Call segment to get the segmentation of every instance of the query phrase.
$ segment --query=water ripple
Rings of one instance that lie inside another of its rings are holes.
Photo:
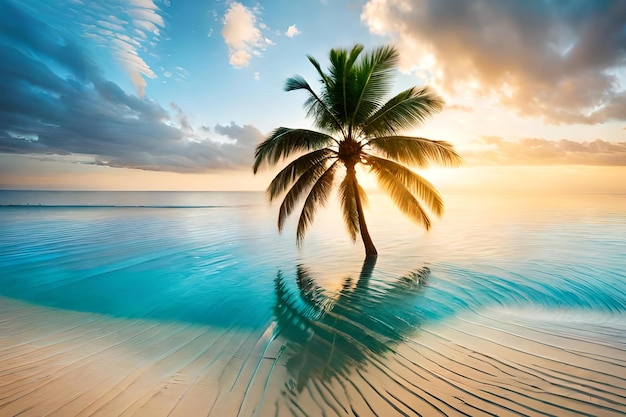
[[[623,415],[626,411],[626,288],[625,255],[626,218],[620,210],[597,213],[549,213],[550,218],[493,223],[489,229],[469,215],[418,240],[389,223],[377,231],[382,255],[376,265],[361,262],[361,248],[347,245],[335,224],[317,226],[300,252],[293,250],[293,238],[276,235],[274,213],[269,207],[241,199],[227,207],[174,209],[126,208],[0,208],[0,295],[35,304],[0,297],[0,415],[146,415],[277,416],[326,415],[330,416],[459,415]]]

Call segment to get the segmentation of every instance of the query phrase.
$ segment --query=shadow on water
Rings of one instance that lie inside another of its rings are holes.
[[[279,272],[275,281],[276,302],[274,309],[276,324],[276,333],[286,339],[287,355],[286,368],[291,378],[287,384],[288,391],[294,395],[302,391],[309,381],[327,382],[335,378],[340,380],[374,359],[390,352],[410,334],[420,327],[422,319],[414,307],[424,289],[430,273],[427,267],[418,268],[388,283],[372,279],[376,260],[365,260],[356,284],[351,277],[346,277],[339,291],[335,294],[330,294],[317,284],[314,278],[305,266],[298,265],[295,280],[296,289],[290,289],[289,279]]]

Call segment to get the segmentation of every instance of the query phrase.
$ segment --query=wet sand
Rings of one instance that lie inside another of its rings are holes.
[[[309,378],[301,390],[294,388],[294,377],[285,365],[294,355],[293,348],[281,335],[275,336],[273,322],[258,331],[209,327],[185,323],[115,318],[96,314],[53,309],[0,297],[0,416],[249,416],[444,415],[572,415],[617,416],[626,414],[626,316],[619,314],[566,311],[490,309],[424,326],[384,355],[376,355],[332,378]]]

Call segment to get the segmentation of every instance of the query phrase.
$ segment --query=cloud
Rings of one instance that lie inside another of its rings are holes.
[[[188,118],[183,111],[177,104],[172,102],[170,104],[170,108],[175,111],[177,117],[178,125],[182,131],[188,133],[193,132],[193,128],[189,122]]]
[[[214,130],[218,133],[231,139],[241,144],[249,146],[256,146],[262,138],[262,136],[258,130],[251,125],[239,126],[231,121],[230,125],[223,126],[219,124],[215,126]]]
[[[296,24],[289,26],[285,34],[287,37],[292,38],[302,33],[297,29]]]
[[[611,142],[598,139],[593,141],[583,142],[577,142],[565,139],[555,141],[538,138],[525,138],[518,141],[509,141],[497,136],[486,136],[473,146],[473,149],[461,153],[468,165],[584,165],[607,166],[626,166],[626,142]]]
[[[75,155],[84,161],[86,156],[90,157],[94,164],[147,170],[179,172],[205,172],[224,169],[249,169],[253,160],[254,147],[264,136],[259,130],[251,126],[217,126],[215,132],[207,128],[194,130],[183,110],[173,102],[168,111],[148,98],[126,93],[116,84],[106,79],[87,49],[56,27],[51,26],[9,3],[1,3],[0,20],[0,153],[37,155],[42,158],[48,158],[52,155]],[[232,140],[226,141],[220,140],[225,133]],[[176,68],[177,72],[184,73],[184,69]]]
[[[475,111],[474,110],[472,107],[463,105],[455,104],[449,104],[451,105],[446,105],[446,109],[449,110],[453,110],[470,113]]]
[[[425,80],[449,92],[471,89],[473,95],[495,95],[501,103],[517,110],[520,114],[541,117],[552,123],[600,123],[613,120],[626,120],[626,3],[622,0],[563,2],[548,1],[477,0],[469,2],[457,0],[369,0],[363,8],[361,17],[372,33],[390,36],[401,51],[401,66],[406,71],[426,72],[429,76]]]
[[[250,62],[252,57],[250,53],[245,50],[236,50],[230,54],[229,63],[236,68],[242,68],[248,66]]]
[[[140,51],[148,49],[148,45],[152,45],[161,37],[161,30],[166,25],[159,9],[152,0],[131,0],[127,3],[118,2],[108,3],[110,13],[104,15],[110,19],[124,22],[125,32],[117,31],[113,39],[105,33],[100,32],[105,41],[112,41],[118,59],[125,67],[129,74],[138,94],[142,97],[145,93],[146,82],[143,77],[156,78],[155,74],[150,67],[141,56]]]
[[[259,55],[262,50],[267,46],[273,44],[272,41],[263,37],[254,12],[238,2],[231,2],[225,14],[223,21],[222,35],[225,42],[228,47],[230,56],[229,63],[236,68],[241,68],[249,65],[253,55]]]
[[[180,66],[175,66],[173,69],[175,77],[175,80],[178,81],[183,82],[188,79],[189,75],[189,71],[186,69]]]
[[[90,47],[112,54],[128,73],[139,95],[144,96],[146,85],[146,78],[156,78],[155,73],[145,59],[145,55],[150,54],[161,37],[165,24],[160,8],[151,0],[111,0],[104,2],[78,2],[71,0],[59,0],[52,2],[39,2],[36,7],[37,15],[49,25],[57,28],[64,38],[71,38],[71,33],[79,34],[82,38],[83,43],[90,42]],[[1,0],[0,9],[5,16],[25,14],[17,7],[12,5],[21,3]],[[49,43],[55,43],[50,38]]]

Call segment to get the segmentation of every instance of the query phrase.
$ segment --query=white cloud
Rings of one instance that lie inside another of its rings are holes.
[[[119,23],[114,21],[99,20],[95,23],[102,28],[105,28],[118,33],[124,31],[123,22]]]
[[[130,6],[126,10],[129,25],[128,32],[134,34],[133,42],[125,42],[124,47],[117,49],[117,57],[123,62],[139,95],[143,96],[145,91],[146,83],[144,77],[152,78],[156,78],[156,76],[150,67],[140,55],[139,51],[146,46],[147,38],[146,31],[157,37],[160,37],[160,28],[164,28],[165,24],[163,17],[159,14],[160,10],[152,0],[130,0]],[[154,45],[150,43],[147,45]]]
[[[236,50],[230,54],[229,63],[233,66],[237,68],[242,68],[248,66],[251,60],[252,56],[246,50],[240,49],[241,50]]]
[[[227,10],[223,20],[224,25],[222,31],[222,35],[225,42],[229,49],[230,56],[229,63],[238,69],[249,65],[253,55],[258,55],[267,45],[271,45],[272,41],[263,37],[259,28],[261,24],[257,24],[257,19],[255,13],[238,2],[232,2]]]
[[[136,41],[130,39],[127,41],[118,38],[111,41],[115,49],[117,59],[122,63],[127,70],[139,96],[143,97],[145,92],[146,82],[143,76],[153,79],[157,77],[156,76],[148,64],[138,55]]]
[[[623,24],[626,18],[626,1],[612,0],[604,2],[555,2],[547,0],[528,2],[477,0],[468,2],[453,0],[369,0],[363,7],[361,18],[372,33],[385,36],[396,45],[400,53],[400,70],[417,74],[440,91],[456,94],[469,91],[475,96],[495,97],[502,104],[523,115],[538,117],[556,124],[601,123],[613,120],[626,120],[626,37]]]
[[[111,48],[115,57],[124,67],[133,83],[138,94],[143,96],[146,85],[146,78],[156,78],[154,72],[144,58],[162,37],[161,31],[166,25],[160,9],[152,0],[111,0],[106,2],[91,2],[86,6],[79,9],[67,8],[60,4],[55,6],[68,12],[67,18],[71,19],[81,26],[84,36],[94,39],[97,45],[104,48]],[[162,2],[166,7],[169,2]]]
[[[155,10],[159,8],[155,5],[153,0],[130,0],[129,3],[135,7],[136,7]]]
[[[289,26],[285,34],[287,37],[292,38],[302,33],[297,29],[296,24]]]
[[[255,72],[253,75],[253,78],[256,80],[260,80],[260,74],[259,72]]]
[[[184,68],[180,66],[173,67],[176,71],[178,77],[182,79],[187,79],[189,76],[189,71]]]

